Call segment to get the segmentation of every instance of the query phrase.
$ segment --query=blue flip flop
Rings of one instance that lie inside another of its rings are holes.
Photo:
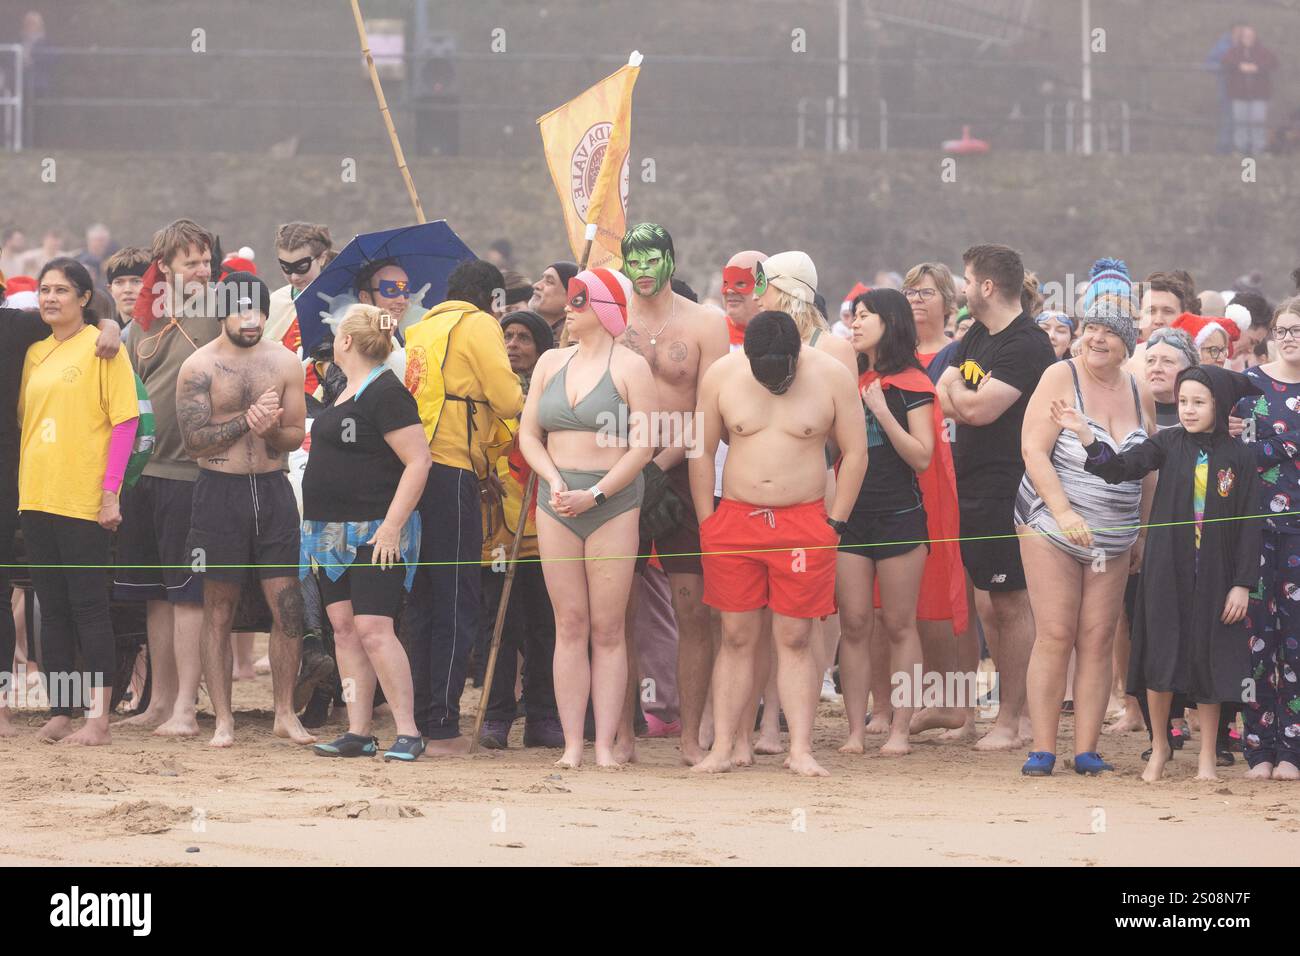
[[[1047,752],[1030,752],[1027,760],[1022,768],[1022,775],[1031,776],[1048,776],[1052,775],[1057,755]]]
[[[1096,775],[1106,771],[1114,771],[1114,766],[1103,760],[1098,752],[1088,752],[1074,755],[1074,769],[1077,774],[1084,775]]]
[[[392,746],[384,752],[383,757],[384,761],[397,760],[409,762],[415,760],[424,752],[425,744],[422,736],[411,736],[399,735]]]

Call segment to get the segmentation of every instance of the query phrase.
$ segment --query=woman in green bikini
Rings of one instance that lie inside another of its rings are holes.
[[[581,271],[569,284],[565,323],[568,340],[578,344],[544,353],[534,370],[519,435],[520,450],[539,477],[537,524],[540,556],[556,619],[555,695],[566,746],[558,765],[576,768],[582,763],[585,713],[590,695],[596,723],[596,761],[599,766],[616,766],[613,744],[627,683],[624,616],[633,577],[643,485],[641,471],[654,453],[646,423],[656,403],[654,378],[645,359],[614,341],[626,329],[630,283],[622,274],[603,269]]]

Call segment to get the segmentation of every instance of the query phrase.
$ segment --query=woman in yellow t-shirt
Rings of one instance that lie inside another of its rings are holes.
[[[124,351],[105,361],[95,356],[96,331],[89,307],[94,284],[85,267],[71,258],[55,258],[45,265],[38,278],[38,303],[42,320],[51,327],[52,336],[29,347],[23,367],[18,410],[22,424],[19,466],[19,510],[32,579],[41,610],[41,654],[53,716],[39,731],[38,739],[90,745],[109,744],[108,713],[114,669],[114,636],[109,616],[108,569],[111,533],[122,522],[117,498],[135,437],[139,412],[132,369]],[[86,725],[73,733],[72,718],[84,709]],[[74,672],[75,650],[79,647],[86,672]]]

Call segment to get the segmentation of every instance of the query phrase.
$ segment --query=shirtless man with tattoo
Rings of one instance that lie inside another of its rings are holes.
[[[303,444],[305,419],[303,372],[294,354],[263,335],[270,306],[270,291],[255,275],[237,271],[216,286],[216,313],[222,320],[223,334],[191,355],[182,366],[177,385],[177,414],[186,448],[199,465],[188,548],[203,577],[202,669],[217,721],[211,745],[226,748],[234,743],[234,723],[231,705],[231,629],[245,575],[254,567],[273,618],[269,649],[273,686],[275,734],[303,745],[316,741],[300,724],[293,707],[294,682],[299,670],[303,629],[303,601],[298,583],[299,517],[295,498],[286,473],[288,453]]]
[[[657,224],[643,223],[631,228],[622,241],[623,272],[631,281],[636,294],[629,304],[629,324],[619,342],[646,358],[656,381],[658,396],[657,412],[670,412],[668,427],[677,434],[658,435],[659,451],[645,470],[646,490],[642,510],[642,537],[637,554],[647,556],[653,546],[670,581],[678,632],[678,688],[680,700],[682,760],[691,766],[706,756],[699,740],[700,723],[708,691],[713,655],[709,609],[703,603],[703,585],[698,524],[694,512],[686,456],[686,439],[696,438],[696,430],[686,425],[693,420],[699,383],[710,366],[728,352],[729,338],[725,321],[717,311],[673,293],[670,283],[675,267],[673,241],[665,229]],[[633,717],[638,683],[631,621],[634,607],[628,602],[629,698],[614,746],[620,762],[635,760]],[[681,517],[675,528],[647,537],[647,521],[668,488],[681,500]],[[646,557],[638,559],[638,569],[645,567]]]

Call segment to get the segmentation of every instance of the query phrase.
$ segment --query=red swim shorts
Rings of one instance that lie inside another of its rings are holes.
[[[785,507],[760,507],[724,498],[700,528],[703,557],[704,603],[721,611],[742,612],[769,607],[775,613],[794,618],[813,619],[835,613],[835,577],[838,536],[827,523],[823,500]]]

